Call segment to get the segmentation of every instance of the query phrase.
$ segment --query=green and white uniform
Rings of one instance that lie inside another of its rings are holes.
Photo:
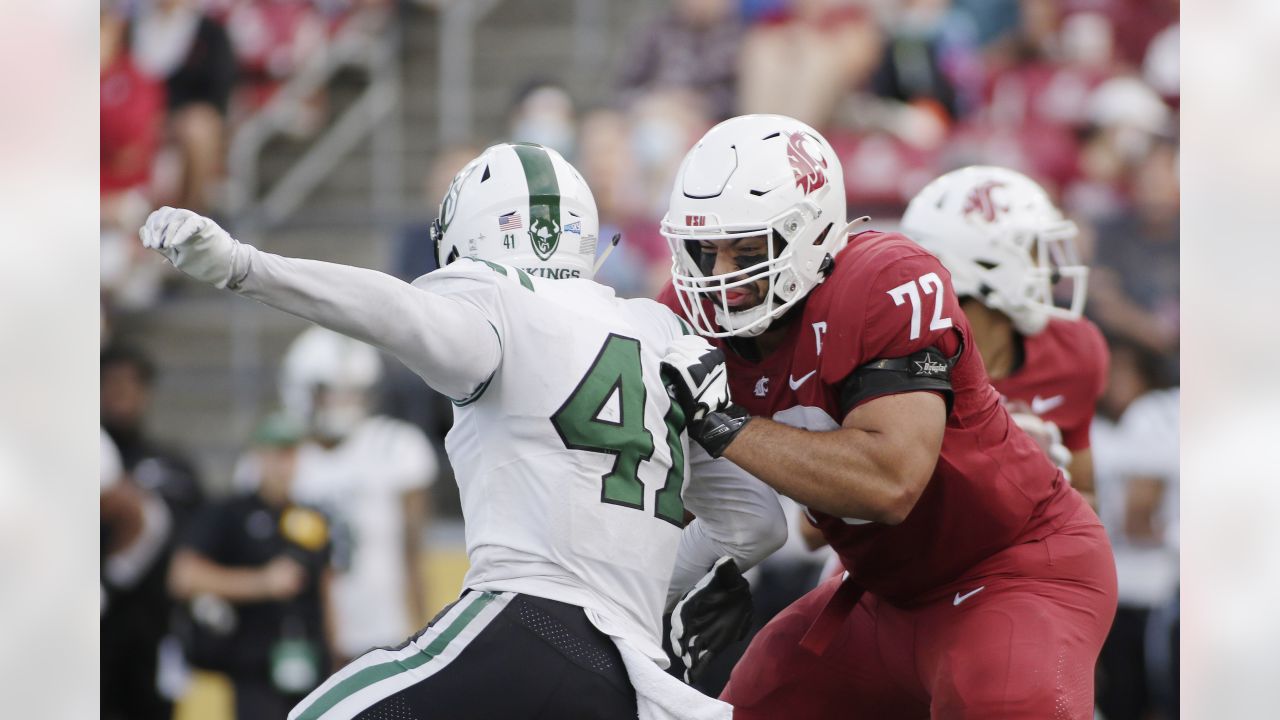
[[[660,376],[661,355],[672,340],[686,331],[677,317],[653,301],[618,299],[608,287],[586,280],[545,280],[510,267],[463,260],[417,280],[414,286],[473,307],[491,326],[502,347],[501,360],[470,396],[456,400],[455,423],[445,442],[459,481],[470,566],[464,584],[472,589],[516,591],[582,606],[602,632],[628,638],[657,658],[663,657],[656,636],[684,520],[681,492],[688,473],[682,412],[669,399]]]
[[[713,460],[683,436],[681,410],[670,401],[660,377],[660,362],[672,340],[690,331],[674,314],[654,301],[621,299],[592,279],[597,231],[595,203],[579,173],[550,150],[518,144],[491,147],[456,176],[436,226],[437,256],[445,266],[410,284],[368,269],[274,255],[236,242],[210,220],[168,208],[149,219],[142,238],[187,273],[388,351],[458,407],[446,445],[460,486],[470,567],[464,583],[469,592],[450,613],[398,650],[372,650],[336,674],[295,709],[290,718],[350,718],[377,703],[432,705],[437,692],[457,691],[457,669],[470,663],[488,673],[502,650],[464,655],[466,647],[490,626],[523,638],[514,622],[561,648],[566,658],[590,645],[599,660],[600,640],[611,637],[635,689],[643,716],[650,705],[676,715],[697,714],[700,701],[717,704],[659,671],[668,663],[659,643],[662,611],[726,554],[748,569],[784,542],[787,527],[774,492],[726,460]],[[530,619],[530,597],[576,609],[560,618],[571,625],[575,612],[604,636],[549,630],[550,625]],[[529,668],[522,679],[535,681],[529,695],[505,695],[514,703],[540,703],[536,670]],[[582,699],[570,692],[556,708],[577,717]],[[595,670],[584,670],[577,681],[595,684]],[[686,506],[698,518],[682,529]]]

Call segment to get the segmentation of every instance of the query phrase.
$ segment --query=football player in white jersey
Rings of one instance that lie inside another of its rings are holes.
[[[422,431],[410,423],[371,413],[372,392],[381,375],[381,359],[371,346],[315,325],[293,340],[282,361],[280,389],[283,408],[308,426],[310,439],[299,448],[293,494],[297,500],[322,508],[333,518],[335,526],[335,556],[339,561],[332,588],[335,613],[335,651],[346,661],[374,647],[396,644],[421,623],[426,610],[422,583],[418,581],[422,558],[421,550],[427,517],[427,490],[439,474],[436,454]]]
[[[668,664],[658,638],[664,609],[682,597],[674,615],[706,593],[736,590],[726,555],[745,570],[785,541],[785,521],[774,493],[730,463],[712,459],[682,433],[686,413],[698,418],[728,402],[724,373],[682,379],[681,388],[694,386],[693,401],[673,402],[664,383],[662,359],[671,347],[708,346],[669,310],[650,300],[617,298],[611,289],[592,281],[598,224],[595,201],[580,174],[554,151],[526,143],[490,147],[457,175],[442,204],[435,232],[440,269],[407,284],[376,271],[277,256],[240,243],[206,217],[167,207],[153,213],[140,233],[144,242],[193,278],[242,294],[389,351],[455,404],[455,421],[445,443],[459,483],[470,564],[463,597],[400,648],[373,650],[343,668],[294,709],[289,718],[526,717],[728,717],[729,706],[701,695],[657,669]],[[677,653],[697,660],[702,648],[685,644]],[[707,639],[726,631],[714,626],[699,634]],[[686,507],[698,517],[685,527]]]

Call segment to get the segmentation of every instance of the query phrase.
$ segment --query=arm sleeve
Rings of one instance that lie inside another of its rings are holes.
[[[243,245],[248,268],[236,289],[241,294],[383,349],[395,356],[434,389],[453,399],[466,399],[484,385],[496,370],[501,359],[500,325],[484,303],[466,301],[464,290],[480,295],[496,293],[493,284],[461,277],[449,297],[426,290],[422,278],[413,285],[373,270],[311,260],[282,257]]]
[[[695,444],[690,443],[689,461],[692,478],[684,495],[685,506],[697,516],[683,531],[667,598],[668,607],[708,572],[717,559],[726,555],[733,558],[744,572],[780,548],[787,539],[787,521],[775,491],[727,459],[714,459]]]

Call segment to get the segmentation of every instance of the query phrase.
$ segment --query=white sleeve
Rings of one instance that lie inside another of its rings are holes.
[[[234,275],[243,278],[234,289],[243,295],[383,349],[392,354],[436,390],[453,399],[467,399],[484,386],[499,365],[502,349],[495,320],[485,315],[480,305],[436,294],[377,271],[319,261],[278,256],[244,245],[236,261],[243,257],[248,267]]]
[[[689,443],[689,463],[692,477],[684,495],[685,506],[698,517],[683,530],[667,599],[668,608],[688,589],[707,573],[718,558],[728,555],[745,571],[773,553],[785,543],[787,536],[787,521],[774,490],[727,459],[714,459],[695,443]]]

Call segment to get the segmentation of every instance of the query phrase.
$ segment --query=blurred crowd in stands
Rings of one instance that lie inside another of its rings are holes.
[[[207,213],[218,211],[229,137],[239,123],[269,100],[284,80],[320,54],[356,14],[390,10],[390,0],[102,0],[100,7],[100,76],[102,284],[106,302],[124,310],[143,309],[155,300],[164,278],[155,259],[142,254],[134,233],[152,209],[168,204]],[[324,120],[323,94],[310,99],[296,114],[295,133],[302,137],[315,132]]]
[[[1177,717],[1179,266],[1179,0],[670,0],[646,26],[629,27],[617,49],[613,90],[605,97],[582,98],[554,69],[516,70],[505,134],[437,150],[423,180],[420,216],[430,219],[455,172],[491,141],[521,140],[554,147],[582,171],[596,196],[604,239],[621,232],[623,241],[597,278],[627,296],[653,296],[669,276],[670,254],[658,230],[677,165],[693,142],[715,122],[741,113],[774,112],[796,117],[822,130],[842,158],[851,214],[870,214],[873,227],[893,229],[907,201],[929,180],[951,169],[976,163],[1008,166],[1039,180],[1082,231],[1077,243],[1091,271],[1086,314],[1102,328],[1112,348],[1111,378],[1093,432],[1099,511],[1111,534],[1120,574],[1120,611],[1103,656],[1098,687],[1100,713],[1108,719]],[[101,7],[101,211],[104,342],[111,313],[146,310],[175,275],[139,247],[135,231],[155,206],[178,205],[221,218],[220,191],[229,139],[238,123],[269,100],[282,81],[324,50],[354,14],[404,12],[391,0],[104,0]],[[124,466],[107,474],[130,476],[141,492],[104,491],[104,521],[114,529],[108,555],[165,559],[141,571],[120,560],[104,576],[104,674],[108,669],[108,627],[149,644],[148,663],[113,658],[114,687],[127,694],[155,677],[168,634],[137,630],[170,610],[163,578],[174,547],[206,560],[237,545],[211,529],[216,519],[260,511],[279,518],[290,503],[268,497],[243,506],[219,506],[195,522],[201,489],[189,462],[150,441],[141,424],[154,367],[137,351],[112,345],[102,353],[102,422]],[[241,559],[260,568],[245,602],[326,602],[315,560],[330,548],[276,537],[278,555]],[[402,368],[389,367],[381,382],[394,386],[395,407],[383,407],[437,437],[448,427],[438,399]],[[399,235],[389,271],[408,280],[435,267],[424,225],[412,224]],[[304,443],[303,433],[276,421],[255,433],[252,453],[273,458]],[[325,98],[317,94],[298,114],[296,133],[304,139],[325,123]],[[168,717],[124,702],[119,717]],[[192,598],[189,566],[184,587],[168,590]],[[313,635],[316,609],[303,612]]]

